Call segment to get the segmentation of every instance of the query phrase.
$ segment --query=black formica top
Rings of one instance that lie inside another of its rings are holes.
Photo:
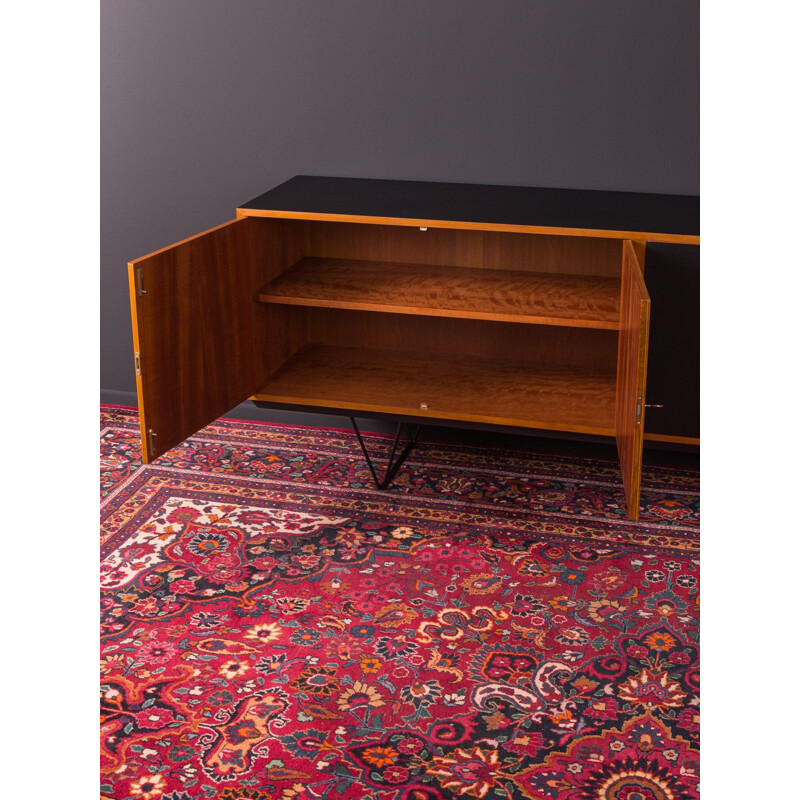
[[[700,201],[698,196],[490,185],[308,176],[297,176],[239,207],[243,209],[351,216],[463,222],[555,228],[640,232],[692,236],[700,236]]]

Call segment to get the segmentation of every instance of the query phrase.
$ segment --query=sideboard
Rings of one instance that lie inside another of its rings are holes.
[[[387,416],[402,421],[464,423],[610,437],[616,440],[629,518],[638,519],[651,312],[662,346],[662,368],[673,370],[682,357],[673,346],[695,321],[671,329],[669,305],[653,310],[644,268],[649,245],[668,248],[658,280],[669,288],[669,248],[696,250],[699,243],[699,198],[691,196],[303,176],[297,176],[236,209],[236,219],[128,263],[143,460],[149,462],[245,400],[287,409],[312,409],[355,416]],[[696,406],[696,379],[678,368],[671,377],[657,376],[677,405]],[[698,443],[691,421],[652,435],[655,440]]]

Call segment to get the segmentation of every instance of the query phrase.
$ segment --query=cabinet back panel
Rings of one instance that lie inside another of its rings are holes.
[[[366,346],[374,348],[506,359],[511,358],[533,364],[553,364],[615,368],[618,336],[616,331],[596,330],[444,318],[318,308],[308,308],[308,341],[332,345],[352,347]]]
[[[250,242],[253,268],[258,275],[254,279],[254,285],[263,285],[275,278],[294,264],[304,255],[306,236],[306,225],[303,221],[271,219],[251,219],[255,223],[250,232]],[[267,306],[254,300],[255,312],[257,348],[267,375],[275,372],[307,339],[306,323],[307,317],[301,310],[288,307]]]
[[[425,231],[410,227],[309,221],[308,226],[306,255],[316,257],[369,260],[493,269],[502,269],[620,277],[621,241],[610,239],[431,228]]]

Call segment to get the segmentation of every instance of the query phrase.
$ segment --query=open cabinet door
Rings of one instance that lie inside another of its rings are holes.
[[[650,313],[650,301],[636,248],[631,240],[624,240],[623,246],[621,285],[620,331],[619,335],[615,419],[616,439],[628,509],[629,519],[638,520],[639,511],[644,418],[644,410]]]
[[[258,309],[253,297],[261,279],[257,268],[251,218],[243,218],[220,226],[129,263],[129,279],[143,459],[148,463],[249,397],[265,379],[264,363],[260,350]]]

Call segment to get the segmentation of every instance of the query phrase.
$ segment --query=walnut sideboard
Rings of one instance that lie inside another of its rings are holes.
[[[651,307],[644,270],[648,242],[699,246],[699,198],[688,196],[298,176],[236,209],[236,219],[129,263],[129,274],[136,375],[144,462],[149,462],[248,398],[274,407],[421,421],[473,424],[585,434],[616,438],[629,518],[638,519]],[[696,442],[695,436],[663,435],[663,440]]]

